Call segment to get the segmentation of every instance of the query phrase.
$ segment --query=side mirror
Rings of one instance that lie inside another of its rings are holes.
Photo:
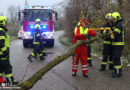
[[[21,18],[21,12],[19,10],[18,15],[18,19],[20,22]]]
[[[58,20],[58,14],[59,13],[55,12],[55,19]]]

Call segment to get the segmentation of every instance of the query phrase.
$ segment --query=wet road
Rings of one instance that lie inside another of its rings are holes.
[[[98,70],[100,66],[100,62],[94,58],[93,59],[93,67],[89,67],[89,78],[85,78],[82,76],[80,66],[79,69],[80,69],[78,73],[77,72],[77,77],[72,77],[71,74],[71,62],[72,64],[71,57],[65,61],[61,63],[55,67],[44,76],[43,75],[42,79],[37,82],[31,90],[129,90],[130,86],[130,72],[126,70],[124,70],[124,75],[122,78],[116,79],[111,78],[110,75],[111,71],[108,70],[104,72],[99,72]],[[33,62],[31,63],[27,60],[27,56],[29,55],[32,50],[31,48],[23,48],[22,41],[23,40],[15,40],[11,42],[11,63],[13,66],[13,73],[16,79],[18,80],[22,80],[23,77],[28,65],[29,65],[28,70],[25,77],[23,81],[24,81],[37,71],[42,67],[44,66],[51,60],[57,56],[62,54],[63,53],[67,50],[67,47],[64,46],[59,43],[58,38],[63,32],[60,31],[55,33],[55,46],[52,48],[46,48],[45,50],[49,52],[51,52],[54,54],[49,54],[44,61],[41,61],[37,59],[33,60]]]

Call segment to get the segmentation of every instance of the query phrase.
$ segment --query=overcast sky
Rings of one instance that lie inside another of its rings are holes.
[[[25,0],[0,0],[0,13],[5,13],[3,14],[7,16],[7,10],[10,5],[18,6],[19,5],[22,7],[20,8],[24,8],[25,2]],[[66,1],[64,0],[27,0],[29,5],[31,6],[32,5],[41,5],[48,6],[52,6],[61,2]]]

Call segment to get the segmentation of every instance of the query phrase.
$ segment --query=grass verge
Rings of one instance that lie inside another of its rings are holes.
[[[62,45],[70,46],[73,44],[69,42],[68,43],[68,38],[63,35],[59,36],[59,38],[60,43],[64,44]]]

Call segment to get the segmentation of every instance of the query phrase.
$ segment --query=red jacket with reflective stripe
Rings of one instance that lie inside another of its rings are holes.
[[[81,34],[80,31],[80,26],[77,26],[77,30],[75,34],[75,32],[74,30],[75,35],[74,33],[73,42],[74,45],[77,41],[78,40],[86,40],[87,38],[83,36],[85,34]],[[88,34],[91,36],[95,36],[95,32],[93,30],[89,30],[88,28]],[[86,34],[87,34],[87,33],[86,32]]]

